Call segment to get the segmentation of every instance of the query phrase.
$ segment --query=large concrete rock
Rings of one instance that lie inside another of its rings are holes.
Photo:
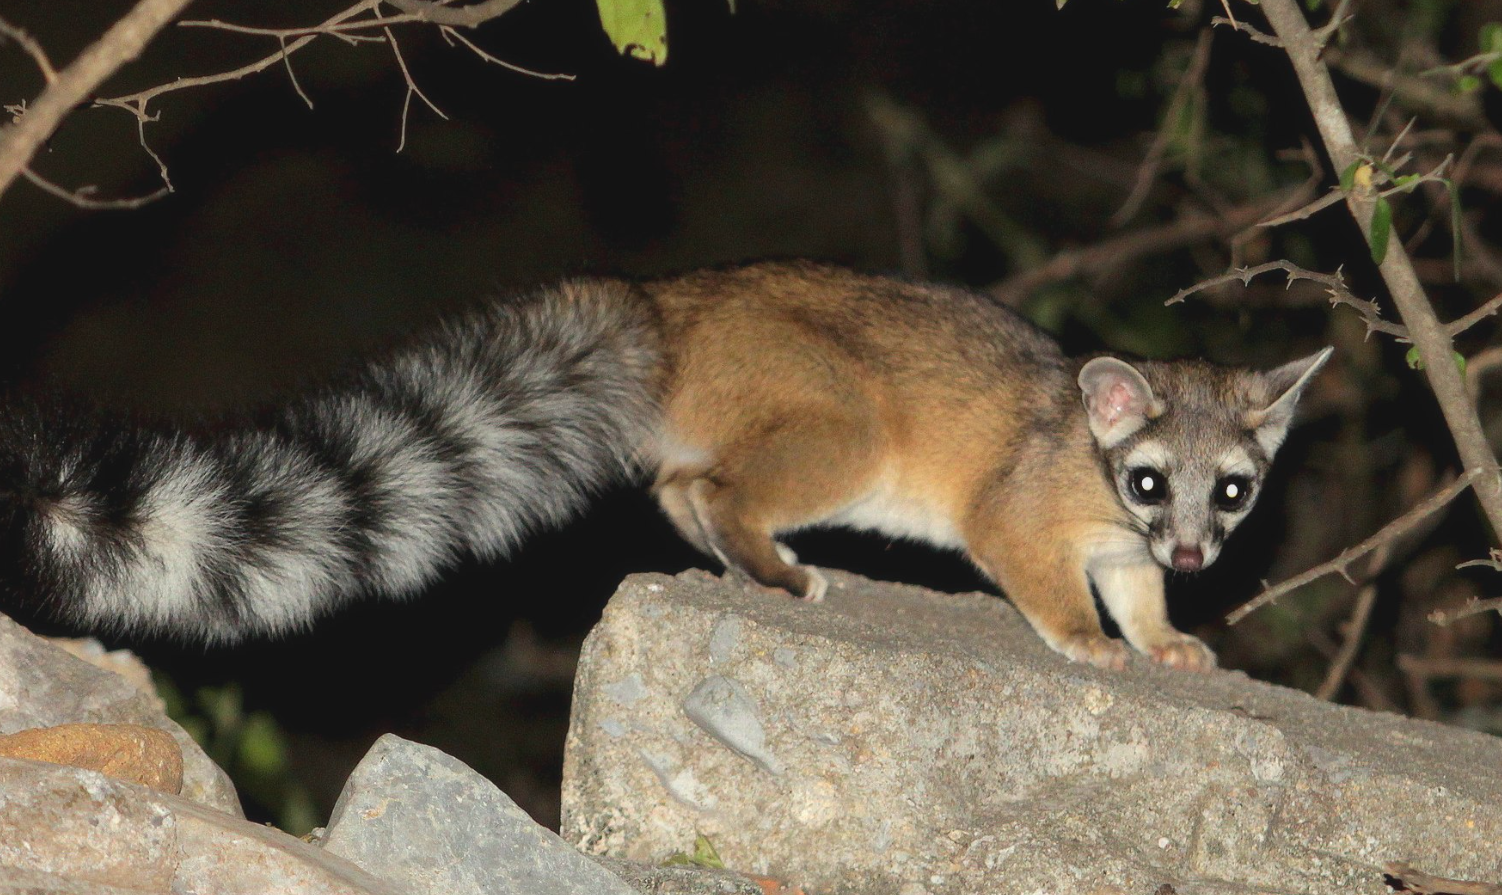
[[[790,879],[816,891],[902,895],[954,893],[1153,893],[1165,882],[1194,895],[1264,892],[1333,895],[1385,892],[1380,867],[1399,859],[1452,878],[1502,879],[1502,739],[1325,703],[1231,673],[1185,674],[1140,664],[1116,674],[1069,663],[1047,649],[1003,601],[984,595],[943,595],[836,574],[826,603],[806,605],[691,572],[681,577],[635,576],[624,583],[586,643],[578,676],[565,765],[563,836],[587,851],[646,861],[688,848],[701,831],[732,867]]]
[[[168,719],[161,709],[159,701],[118,674],[95,666],[36,636],[7,617],[0,615],[0,734],[73,723],[136,724],[160,729],[171,735],[181,749],[183,760],[182,797],[222,811],[241,816],[239,800],[229,779],[180,726]]]
[[[403,888],[375,879],[350,863],[279,831],[204,807],[198,803],[108,778],[97,772],[63,765],[0,758],[0,881],[22,892],[106,895],[126,891],[144,895],[262,895],[273,892],[300,895],[409,895]]]
[[[635,891],[620,878],[584,856],[537,823],[489,781],[451,755],[389,734],[381,737],[353,772],[338,800],[322,843],[324,849],[394,883],[410,895],[635,895]]]

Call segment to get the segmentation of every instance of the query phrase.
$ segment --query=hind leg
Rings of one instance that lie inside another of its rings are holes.
[[[781,589],[805,600],[819,600],[828,588],[824,577],[809,567],[797,565],[793,552],[773,539],[776,533],[823,521],[870,489],[877,457],[875,434],[857,420],[807,413],[796,422],[765,425],[722,451],[710,468],[688,478],[668,474],[658,487],[658,500],[687,540],[721,560],[727,567],[764,586]]]

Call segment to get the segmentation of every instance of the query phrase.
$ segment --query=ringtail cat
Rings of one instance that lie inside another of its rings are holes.
[[[1001,588],[1049,646],[1073,660],[1120,668],[1128,647],[1102,632],[1091,584],[1130,646],[1165,665],[1197,669],[1214,665],[1213,653],[1166,620],[1164,570],[1195,571],[1211,563],[1254,503],[1302,392],[1330,350],[1263,373],[1192,361],[1131,363],[1110,356],[1071,361],[1044,332],[980,294],[805,263],[764,263],[647,282],[579,278],[487,307],[260,418],[204,429],[135,425],[17,400],[0,415],[0,570],[6,589],[84,625],[180,632],[213,642],[294,629],[356,596],[409,594],[464,554],[490,558],[510,551],[533,529],[561,523],[603,486],[624,476],[647,480],[672,524],[692,545],[758,585],[818,601],[827,583],[775,539],[784,532],[822,524],[852,526],[962,551]]]

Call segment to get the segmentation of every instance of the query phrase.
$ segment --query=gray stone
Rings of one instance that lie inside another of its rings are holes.
[[[763,895],[763,889],[747,877],[730,871],[688,866],[659,867],[606,856],[597,856],[592,859],[624,880],[639,895]]]
[[[460,761],[440,751],[387,734],[377,741],[349,778],[337,802],[322,843],[323,848],[399,885],[409,895],[585,895],[634,895],[632,888],[536,823],[495,786]]]
[[[182,797],[234,815],[243,817],[235,790],[227,777],[180,726],[168,719],[154,696],[139,689],[119,674],[99,668],[36,636],[7,617],[0,615],[0,734],[9,734],[25,729],[71,723],[138,724],[159,728],[172,735],[182,750],[184,765]]]
[[[271,892],[305,895],[405,895],[402,890],[374,878],[348,862],[279,831],[220,812],[191,801],[74,767],[15,759],[0,760],[0,893],[8,890],[66,895],[110,895],[123,891],[153,895],[260,895]]]
[[[1186,895],[1383,893],[1382,863],[1404,859],[1432,873],[1461,879],[1502,880],[1502,739],[1337,705],[1228,672],[1185,674],[1137,662],[1120,674],[1072,664],[1051,652],[1004,601],[983,594],[945,595],[833,573],[827,601],[814,606],[753,591],[699,572],[677,577],[635,576],[624,583],[583,648],[565,764],[563,834],[584,851],[653,863],[707,835],[728,865],[827,892],[872,895],[1151,893],[1167,882]],[[732,716],[755,718],[764,751],[780,762],[780,776],[747,759],[745,743],[696,703],[733,706]],[[644,692],[628,703],[608,695],[605,686],[637,678]]]

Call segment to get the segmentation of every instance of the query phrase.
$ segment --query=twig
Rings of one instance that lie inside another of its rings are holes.
[[[1375,710],[1399,713],[1401,709],[1395,701],[1374,681],[1358,667],[1352,667],[1348,673],[1349,680],[1364,705]],[[1308,628],[1307,639],[1319,652],[1332,661],[1336,659],[1340,652],[1340,648],[1330,636],[1317,627]]]
[[[461,7],[444,6],[429,0],[385,0],[392,6],[422,21],[443,25],[468,27],[473,28],[504,14],[520,4],[523,0],[488,0]]]
[[[1471,470],[1460,476],[1454,481],[1385,526],[1373,535],[1330,560],[1273,586],[1264,585],[1264,591],[1226,616],[1228,624],[1234,625],[1256,610],[1274,601],[1281,596],[1329,574],[1337,573],[1351,582],[1350,566],[1368,554],[1402,537],[1415,528],[1429,516],[1441,510],[1468,488],[1484,470]]]
[[[1423,364],[1423,372],[1437,400],[1467,472],[1482,474],[1474,482],[1476,495],[1492,527],[1494,537],[1502,533],[1502,477],[1497,474],[1496,460],[1468,394],[1462,374],[1451,360],[1454,345],[1426,295],[1406,249],[1395,239],[1378,266],[1394,303]],[[1263,0],[1260,7],[1289,58],[1334,168],[1343,171],[1361,157],[1326,64],[1320,59],[1322,50],[1296,0]],[[1369,243],[1377,198],[1371,190],[1357,188],[1346,194],[1347,208]]]
[[[1397,665],[1404,672],[1421,678],[1454,677],[1493,681],[1502,681],[1502,660],[1443,657],[1426,657],[1400,653],[1397,657]]]
[[[1360,589],[1350,618],[1345,627],[1344,640],[1323,681],[1314,694],[1317,698],[1329,701],[1339,692],[1358,655],[1377,595],[1375,584],[1368,583]]]
[[[1204,92],[1204,75],[1208,64],[1214,31],[1207,28],[1200,31],[1187,69],[1182,76],[1166,110],[1161,124],[1138,170],[1132,189],[1121,207],[1110,219],[1115,226],[1122,226],[1137,214],[1155,181],[1184,109],[1192,94]]]
[[[1376,331],[1389,334],[1401,341],[1408,341],[1407,327],[1382,319],[1379,306],[1375,302],[1357,297],[1346,288],[1341,273],[1327,274],[1309,271],[1283,259],[1250,267],[1235,268],[1225,274],[1207,279],[1181,290],[1164,302],[1169,305],[1184,301],[1187,297],[1210,288],[1237,280],[1247,286],[1253,278],[1263,273],[1277,270],[1285,272],[1289,285],[1298,280],[1308,280],[1324,286],[1331,306],[1351,306],[1360,314],[1367,328],[1368,336]]]
[[[55,131],[69,111],[89,97],[103,81],[127,62],[136,58],[149,40],[192,0],[141,0],[132,9],[51,80],[41,94],[27,106],[25,114],[0,129],[0,194],[4,193],[30,162],[39,148]]]
[[[572,81],[576,79],[576,75],[564,73],[546,73],[527,68],[501,59],[487,52],[450,26],[444,25],[439,28],[441,35],[448,39],[456,40],[463,44],[482,60],[489,63],[494,64],[515,72],[546,80],[561,80]]]
[[[1435,610],[1428,615],[1428,620],[1435,624],[1442,626],[1447,626],[1460,619],[1492,611],[1502,614],[1502,598],[1481,599],[1473,597],[1462,606],[1451,610]]]
[[[1488,125],[1476,95],[1457,96],[1414,75],[1398,72],[1371,54],[1337,47],[1325,47],[1322,58],[1346,77],[1380,90],[1389,90],[1396,103],[1407,109],[1434,119],[1471,130],[1487,129]]]
[[[1275,47],[1283,47],[1282,42],[1277,38],[1259,30],[1247,23],[1239,21],[1233,18],[1217,16],[1211,19],[1212,26],[1227,25],[1238,31],[1245,33],[1255,42]]]
[[[1270,228],[1276,227],[1292,222],[1309,218],[1314,214],[1343,200],[1343,193],[1335,188],[1325,195],[1293,211],[1258,223],[1257,227]]]
[[[1065,250],[1056,254],[1042,264],[1016,273],[990,287],[988,291],[1004,304],[1015,306],[1043,286],[1081,276],[1094,276],[1140,258],[1214,240],[1226,240],[1255,225],[1261,218],[1293,203],[1302,203],[1307,192],[1303,186],[1291,191],[1238,208],[1219,216],[1194,211],[1168,223],[1117,236],[1086,248]]]
[[[1416,895],[1502,895],[1502,886],[1487,883],[1464,881],[1440,877],[1421,872],[1404,862],[1390,862],[1384,865],[1384,872],[1397,886],[1394,891]]]
[[[420,89],[413,78],[406,64],[398,43],[390,28],[383,28],[385,35],[392,49],[406,85],[407,90],[402,107],[399,141],[396,151],[400,153],[405,147],[408,115],[412,97],[417,96],[436,114],[443,120],[448,120],[448,116],[431,101]]]
[[[1348,12],[1353,0],[1340,0],[1327,23],[1313,32],[1316,40],[1322,48],[1326,46],[1341,26],[1353,18]]]
[[[171,186],[165,185],[150,193],[142,196],[117,199],[98,199],[93,197],[94,187],[88,186],[71,191],[46,179],[29,168],[23,168],[21,174],[27,181],[57,198],[83,209],[92,210],[133,210],[154,202],[171,193]]]
[[[1502,308],[1502,292],[1495,296],[1473,311],[1444,326],[1446,333],[1452,338],[1456,335],[1468,329],[1487,317],[1497,314]]]
[[[0,36],[8,37],[15,41],[33,60],[42,75],[45,82],[50,85],[57,80],[57,73],[47,54],[42,46],[26,31],[0,18]]]

